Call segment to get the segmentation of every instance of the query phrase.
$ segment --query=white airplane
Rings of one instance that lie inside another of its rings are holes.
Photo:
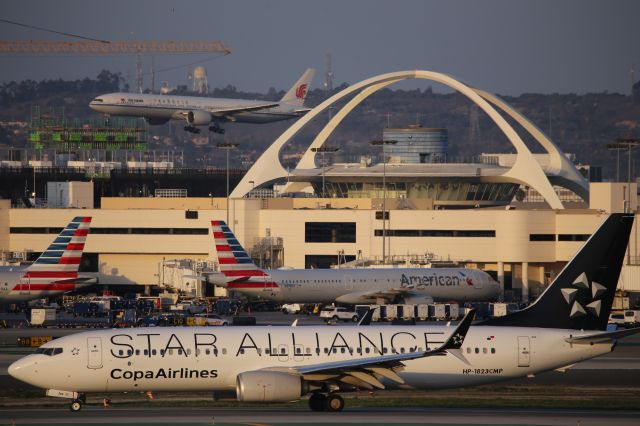
[[[209,126],[210,131],[223,134],[225,130],[220,127],[219,122],[270,123],[300,117],[310,110],[303,105],[315,70],[310,68],[306,70],[290,90],[277,102],[268,102],[237,99],[147,94],[125,93],[113,93],[101,95],[92,100],[89,105],[91,109],[106,115],[144,117],[151,125],[159,125],[164,124],[171,120],[182,120],[187,123],[183,130],[195,133],[200,133],[198,126]]]
[[[213,236],[221,272],[207,275],[207,281],[216,285],[246,294],[280,302],[307,303],[381,304],[391,302],[411,304],[432,303],[436,301],[495,301],[501,293],[499,284],[487,273],[476,269],[456,268],[384,268],[378,269],[352,268],[330,269],[288,269],[262,270],[253,262],[224,221],[212,221]]]
[[[5,304],[26,301],[44,297],[48,297],[72,291],[96,282],[96,277],[79,276],[78,272],[87,234],[89,233],[91,218],[79,216],[74,218],[61,232],[58,236],[38,258],[34,263],[25,267],[0,267],[0,303]]]
[[[14,378],[47,390],[47,395],[71,399],[70,410],[80,411],[86,392],[172,391],[235,391],[239,401],[292,401],[310,394],[309,403],[312,410],[341,411],[345,404],[339,393],[361,389],[433,389],[486,384],[562,368],[613,351],[618,338],[640,332],[640,328],[605,332],[634,217],[632,214],[611,214],[534,304],[516,313],[470,326],[473,312],[468,313],[457,327],[446,325],[367,325],[370,310],[358,326],[224,327],[173,327],[167,328],[88,331],[59,338],[43,345],[32,354],[15,361],[7,370]]]

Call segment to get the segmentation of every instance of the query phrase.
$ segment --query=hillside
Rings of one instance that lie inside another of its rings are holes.
[[[469,157],[485,152],[513,152],[512,148],[493,123],[463,96],[456,93],[437,93],[428,88],[424,90],[383,90],[371,96],[346,118],[328,142],[340,148],[338,158],[354,161],[360,154],[376,153],[368,143],[371,139],[379,139],[385,126],[402,127],[418,122],[426,127],[443,127],[449,130],[450,155],[454,157]],[[604,177],[615,177],[616,155],[606,149],[606,144],[619,137],[640,137],[640,96],[633,102],[630,96],[605,93],[584,94],[524,94],[516,97],[506,96],[502,97],[542,129],[566,152],[575,153],[579,162],[603,166]],[[52,107],[64,107],[67,118],[85,119],[98,116],[87,107],[90,100],[100,94],[117,90],[124,85],[121,76],[103,70],[95,80],[87,79],[74,81],[12,82],[0,86],[0,122],[19,121],[28,122],[32,105],[38,105],[43,112]],[[226,123],[226,135],[211,134],[193,135],[183,131],[181,123],[151,127],[151,149],[184,151],[186,160],[193,166],[222,165],[223,154],[214,147],[217,142],[232,142],[241,144],[240,155],[232,159],[234,166],[249,165],[293,122],[282,122],[265,125]],[[301,153],[328,118],[328,113],[324,113],[298,135],[292,144],[284,149],[283,155],[291,166],[295,163],[295,155]],[[277,101],[284,93],[271,88],[267,94],[243,92],[232,86],[213,90],[211,96]],[[0,149],[26,147],[26,133],[6,128],[0,128]],[[317,89],[308,94],[307,105],[314,106],[326,99],[327,93]],[[525,138],[535,152],[540,150],[529,139]],[[347,86],[343,84],[335,92]]]

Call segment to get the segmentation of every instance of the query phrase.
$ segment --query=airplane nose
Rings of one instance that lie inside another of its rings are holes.
[[[33,370],[33,364],[31,360],[26,357],[13,362],[8,368],[8,372],[10,376],[21,381],[25,382],[29,382],[29,378],[32,374]]]

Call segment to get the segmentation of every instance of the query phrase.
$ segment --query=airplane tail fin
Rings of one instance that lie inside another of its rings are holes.
[[[605,330],[606,328],[635,215],[617,213],[609,216],[591,236],[560,273],[553,282],[533,304],[522,310],[506,316],[491,319],[477,325],[513,326],[593,330]]]
[[[78,272],[82,255],[84,249],[86,238],[89,232],[92,217],[80,216],[74,218],[60,233],[42,254],[38,258],[34,263],[27,267],[25,277],[36,280],[39,278],[51,283],[51,280],[65,280],[78,278]]]
[[[313,78],[315,74],[315,69],[309,67],[303,74],[293,86],[289,90],[283,97],[279,102],[285,104],[292,106],[303,106],[304,101],[308,92],[309,87]]]
[[[237,281],[250,279],[250,277],[261,277],[268,275],[256,265],[241,245],[225,222],[226,221],[211,221],[211,222],[214,241],[221,273],[230,281]]]

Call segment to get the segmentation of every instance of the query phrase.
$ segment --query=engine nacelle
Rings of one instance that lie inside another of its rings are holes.
[[[269,371],[250,371],[238,375],[236,382],[236,392],[238,401],[247,402],[287,402],[298,399],[308,392],[307,386],[301,377],[283,372]]]
[[[434,304],[434,299],[430,296],[425,294],[413,293],[409,293],[402,296],[403,302],[405,304],[411,305],[426,304]]]
[[[202,110],[192,110],[187,113],[186,119],[188,123],[195,126],[207,125],[211,122],[212,118],[210,113],[206,111]]]

